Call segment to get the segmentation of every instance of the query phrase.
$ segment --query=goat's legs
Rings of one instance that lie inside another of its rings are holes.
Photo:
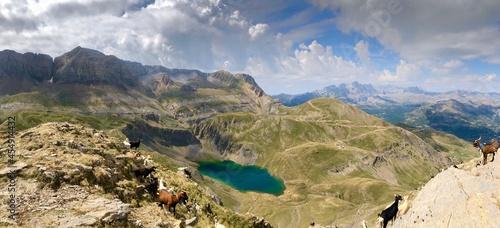
[[[483,153],[483,165],[486,165],[487,161],[487,153]]]
[[[491,161],[492,163],[494,161],[495,153],[493,153],[493,157]]]

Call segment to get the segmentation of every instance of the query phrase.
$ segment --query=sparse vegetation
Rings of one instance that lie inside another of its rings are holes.
[[[20,130],[24,130],[38,125],[43,123],[56,121],[61,122],[66,122],[76,124],[80,124],[90,126],[94,128],[99,130],[120,128],[124,126],[126,122],[125,120],[113,117],[109,115],[88,115],[72,113],[62,112],[46,112],[26,111],[22,111],[16,114],[16,129]]]

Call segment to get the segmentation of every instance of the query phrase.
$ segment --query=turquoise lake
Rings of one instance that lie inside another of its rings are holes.
[[[243,166],[231,161],[218,161],[216,162],[199,162],[198,171],[202,174],[208,176],[232,187],[242,192],[251,191],[273,194],[274,195],[279,195],[283,194],[285,187],[283,181],[269,174],[268,170],[255,166]]]

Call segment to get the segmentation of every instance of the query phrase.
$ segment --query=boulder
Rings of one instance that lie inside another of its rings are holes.
[[[495,162],[491,162],[484,166],[480,166],[468,171],[457,169],[452,167],[438,174],[425,185],[411,204],[412,205],[408,212],[396,220],[393,227],[498,227],[498,219],[500,216],[500,186],[500,166]]]
[[[107,223],[109,223],[120,220],[126,220],[131,211],[129,204],[126,204],[117,199],[110,200],[103,198],[98,198],[87,202],[87,204],[83,207],[89,211],[85,215],[90,216],[97,218],[100,221]]]
[[[185,224],[188,226],[192,226],[194,227],[198,221],[198,217],[196,216],[192,218],[185,221]]]
[[[91,216],[83,215],[81,216],[68,217],[61,221],[61,223],[59,226],[59,228],[67,228],[83,226],[93,226],[96,224],[97,220],[97,218]]]
[[[28,166],[27,164],[22,162],[17,162],[19,163],[16,163],[12,166],[8,166],[0,170],[0,177],[6,175],[10,173],[16,173],[16,174],[22,169],[27,167]]]

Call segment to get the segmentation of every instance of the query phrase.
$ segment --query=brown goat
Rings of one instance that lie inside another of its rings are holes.
[[[127,151],[126,156],[128,156],[130,158],[135,160],[136,159],[140,157],[141,155],[141,153],[139,152],[134,153],[128,152]]]
[[[480,142],[481,138],[481,137],[473,141],[473,146],[479,148],[483,155],[483,164],[484,166],[487,162],[487,158],[488,154],[492,153],[493,155],[491,162],[495,161],[494,160],[495,154],[499,147],[499,142],[496,140],[494,141],[490,144],[482,143]]]
[[[163,204],[167,205],[167,209],[169,212],[171,207],[172,209],[173,207],[174,217],[176,216],[176,211],[175,206],[176,208],[177,203],[182,203],[186,204],[186,202],[188,199],[187,193],[184,191],[181,192],[176,195],[173,194],[165,190],[159,190],[159,194],[158,198],[159,202],[159,206],[163,207]]]

